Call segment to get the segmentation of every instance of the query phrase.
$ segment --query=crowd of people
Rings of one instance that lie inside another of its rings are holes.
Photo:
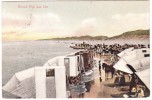
[[[137,44],[139,45],[133,44],[126,44],[122,45],[118,44],[109,45],[101,44],[97,44],[96,46],[95,44],[93,48],[96,53],[100,55],[111,54],[112,55],[116,55],[126,49],[129,48],[133,47],[135,49],[146,48],[146,47],[150,48],[150,47],[149,43],[147,46],[143,44]]]
[[[95,51],[96,55],[99,55],[101,59],[101,56],[107,55],[111,56],[110,62],[112,63],[110,65],[106,63],[103,62],[101,65],[101,60],[99,60],[99,73],[101,76],[101,69],[105,71],[105,80],[108,80],[108,76],[109,72],[111,75],[112,80],[114,77],[114,88],[126,86],[126,82],[125,75],[127,74],[118,70],[114,70],[116,69],[113,67],[115,63],[119,60],[119,57],[116,55],[118,54],[124,50],[132,47],[135,49],[147,48],[151,48],[150,47],[149,43],[148,45],[139,44],[137,45],[124,44],[124,45],[117,44],[109,45],[101,44],[97,44],[96,46],[95,44],[93,50]],[[145,96],[144,91],[145,91],[145,87],[144,85],[135,74],[131,74],[126,75],[130,78],[129,81],[130,85],[129,83],[129,91],[128,95],[130,96],[139,97],[143,97]],[[100,83],[102,79],[101,78],[100,76]]]
[[[144,86],[142,82],[140,81],[139,80],[137,76],[134,75],[136,74],[131,74],[131,75],[118,70],[117,70],[113,67],[118,60],[119,62],[120,57],[117,55],[120,53],[124,50],[133,47],[134,49],[149,48],[150,48],[150,45],[138,44],[122,44],[124,45],[117,44],[107,45],[103,43],[104,44],[98,44],[92,45],[84,42],[80,44],[76,44],[71,48],[78,49],[83,49],[90,52],[87,53],[83,52],[84,53],[80,52],[77,54],[79,55],[81,54],[83,58],[83,62],[84,64],[85,70],[82,71],[87,71],[93,68],[91,67],[95,65],[97,65],[92,62],[93,60],[93,56],[98,57],[101,59],[104,56],[110,57],[111,58],[107,60],[111,63],[106,63],[108,62],[107,61],[101,62],[103,61],[99,60],[98,64],[99,72],[99,80],[101,83],[103,79],[102,74],[103,76],[102,71],[106,72],[105,73],[105,81],[106,81],[110,78],[114,80],[113,82],[114,86],[114,88],[119,89],[117,88],[121,87],[119,88],[124,87],[127,85],[128,85],[128,81],[126,78],[126,76],[130,78],[129,81],[129,83],[128,96],[141,97],[145,96],[144,92],[146,88]],[[71,84],[79,85],[78,84],[81,78],[81,75],[78,75],[78,77],[70,77],[69,82]],[[90,90],[90,83],[86,85],[87,90]]]

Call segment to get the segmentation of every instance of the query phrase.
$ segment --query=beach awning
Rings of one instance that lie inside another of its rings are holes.
[[[10,79],[6,85],[4,85],[2,89],[5,91],[6,91],[15,95],[19,97],[26,98],[34,98],[35,96],[35,87],[34,82],[35,84],[34,79],[34,68],[30,68],[28,69],[14,74],[12,78]]]
[[[136,55],[130,55],[132,56],[127,56],[120,59],[114,66],[115,69],[128,73],[132,74],[133,72],[129,67],[128,65],[127,67],[128,64],[132,66],[135,70],[137,73],[137,71],[141,71],[149,68],[150,66],[150,57],[144,57],[142,58],[141,56],[141,58]]]
[[[126,52],[125,50],[118,54],[119,57],[123,57],[128,56],[135,54],[137,54],[139,56],[144,56],[146,54],[150,54],[150,49],[149,48],[135,49],[131,50],[131,47],[130,49],[126,49]]]
[[[129,63],[128,64],[132,66],[136,71],[137,72],[145,70],[150,68],[150,57],[146,57],[139,60],[136,60]]]
[[[132,72],[130,68],[126,66],[127,64],[127,63],[123,58],[119,60],[114,66],[115,69],[128,73],[132,74]]]
[[[23,71],[15,73],[12,78],[8,81],[8,83],[2,87],[3,90],[19,97],[24,98],[36,98],[36,88],[35,73],[35,67],[34,67]],[[46,92],[47,97],[55,98],[56,97],[55,90],[55,84],[54,79],[55,81],[54,77],[47,77],[46,80],[46,86],[47,84]]]
[[[135,49],[132,47],[127,49],[126,49],[121,52],[118,54],[116,54],[120,57],[124,56],[125,54]]]
[[[150,49],[148,48],[144,48],[140,49],[136,49],[132,51],[125,54],[124,56],[135,54],[135,53],[141,56],[146,54],[150,54]]]
[[[139,72],[136,72],[136,74],[147,87],[149,90],[150,88],[150,68]]]

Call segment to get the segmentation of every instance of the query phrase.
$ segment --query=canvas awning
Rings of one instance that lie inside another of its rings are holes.
[[[34,67],[23,71],[15,73],[12,78],[8,81],[9,82],[2,87],[3,90],[8,92],[19,97],[24,98],[36,98],[36,90],[35,83],[36,85],[35,80],[35,67]],[[56,97],[55,90],[54,77],[47,77],[46,80],[47,90],[46,88],[47,97],[55,98]]]
[[[136,72],[137,75],[141,80],[147,87],[149,90],[150,88],[150,68],[139,72]]]
[[[129,55],[131,56],[124,57],[119,60],[114,66],[115,69],[128,73],[132,74],[134,72],[126,65],[128,64],[132,66],[136,71],[140,71],[146,69],[148,69],[150,66],[150,57],[145,57],[141,58],[143,57],[139,58],[138,59],[137,55]]]
[[[5,91],[6,91],[15,95],[19,97],[26,98],[34,98],[35,96],[35,87],[34,82],[35,84],[34,79],[34,68],[30,68],[28,69],[14,74],[12,78],[10,79],[6,85],[4,85],[2,89]]]
[[[149,48],[135,49],[130,48],[128,49],[127,49],[118,54],[119,57],[123,57],[128,56],[134,54],[139,54],[137,55],[142,56],[146,54],[150,54],[150,49]]]
[[[127,66],[126,67],[127,63],[123,58],[119,60],[114,66],[115,69],[128,73],[132,74],[132,72]]]
[[[136,60],[129,63],[129,65],[130,65],[137,71],[135,72],[146,70],[144,69],[149,69],[150,67],[150,57],[146,57],[139,60]]]
[[[132,47],[127,49],[126,49],[121,52],[118,54],[116,54],[120,57],[124,56],[125,54],[135,49]]]

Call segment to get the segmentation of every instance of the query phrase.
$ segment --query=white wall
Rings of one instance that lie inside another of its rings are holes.
[[[55,78],[56,92],[56,98],[66,98],[66,81],[65,70],[65,66],[58,66],[60,67],[56,67],[55,70]]]
[[[35,83],[36,87],[35,85],[36,89],[36,98],[46,98],[46,69],[43,67],[36,67],[35,70]]]
[[[36,98],[46,98],[46,87],[47,89],[46,84],[46,69],[55,69],[55,80],[56,94],[56,98],[66,98],[66,79],[65,70],[65,66],[50,66],[46,67],[35,67],[35,76],[36,92]]]
[[[70,76],[77,76],[78,74],[77,61],[77,56],[71,56],[69,57],[70,59]]]

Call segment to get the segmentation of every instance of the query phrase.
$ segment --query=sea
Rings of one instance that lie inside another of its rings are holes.
[[[2,42],[2,86],[6,84],[11,78],[14,74],[21,71],[29,68],[38,66],[42,66],[50,59],[57,56],[60,56],[70,54],[68,53],[78,51],[71,48],[70,47],[70,42],[56,41],[22,41],[18,42]],[[4,98],[15,97],[8,93],[3,91],[3,96]]]
[[[44,40],[42,41],[26,41],[8,42],[2,42],[2,86],[4,86],[11,78],[14,74],[21,71],[29,68],[38,66],[42,66],[50,59],[57,56],[67,55],[67,54],[78,51],[79,50],[77,50],[70,48],[71,43],[80,43],[84,42],[92,44],[97,44],[102,43],[109,44],[118,43],[116,40],[115,42],[111,41],[107,42],[103,41],[59,41],[55,40],[50,41],[48,40]],[[2,92],[3,98],[17,98],[17,97],[7,92],[3,91]],[[124,41],[122,42],[119,41],[120,44],[124,44],[125,43]],[[147,42],[143,42],[143,44],[148,44],[149,42],[149,41]],[[131,42],[130,40],[130,43],[135,43],[135,42]],[[136,42],[138,43],[140,42],[138,41]]]

